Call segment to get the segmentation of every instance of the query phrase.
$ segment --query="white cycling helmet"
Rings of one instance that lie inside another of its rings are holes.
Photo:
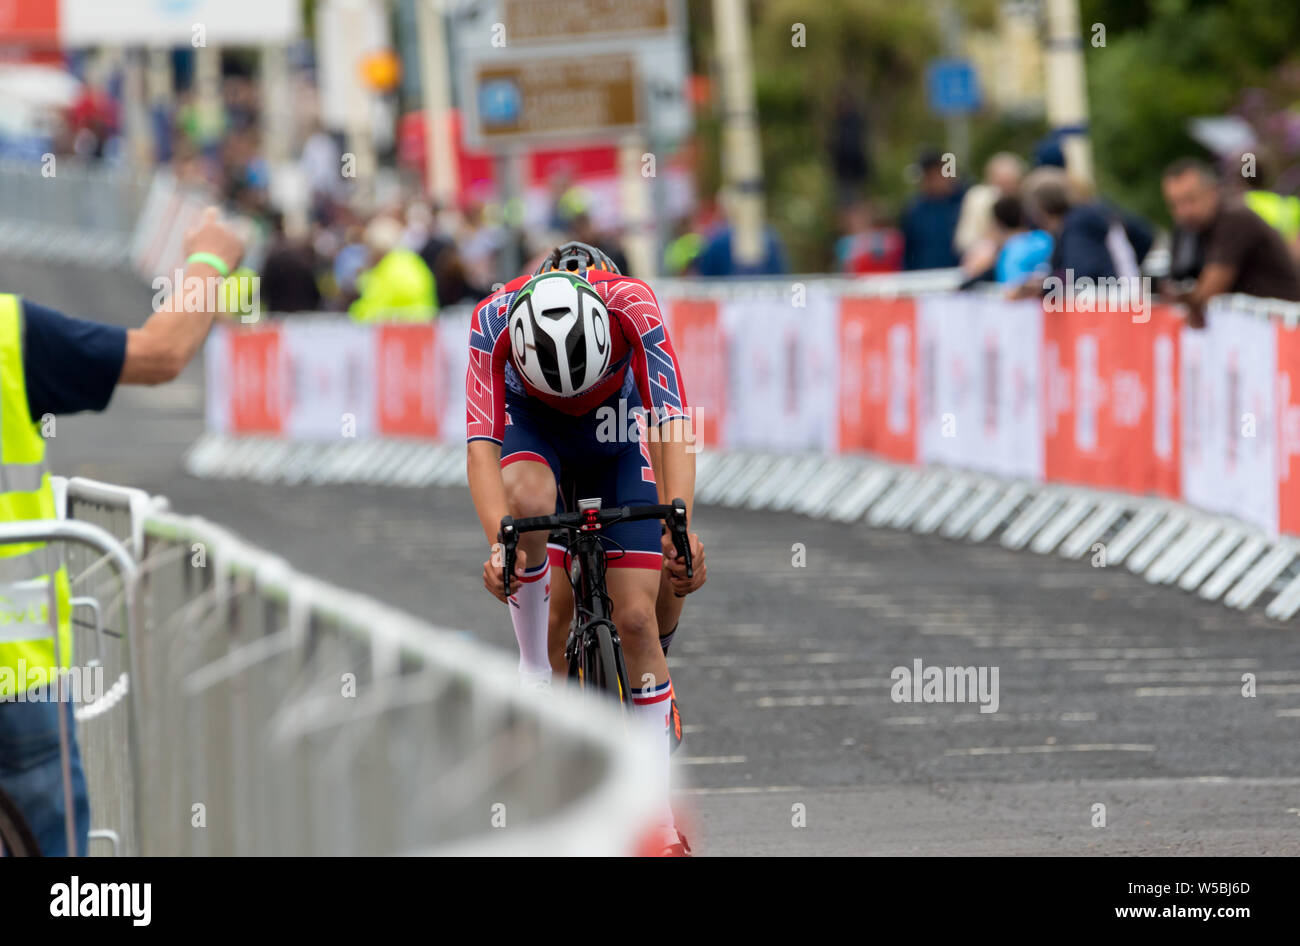
[[[534,276],[519,290],[511,304],[508,320],[514,366],[530,385],[541,392],[562,397],[576,396],[591,388],[609,367],[611,349],[608,311],[593,286],[582,276],[572,272],[554,271]]]

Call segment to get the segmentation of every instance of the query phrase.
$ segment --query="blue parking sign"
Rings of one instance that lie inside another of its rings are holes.
[[[927,95],[931,110],[938,115],[953,115],[969,113],[978,109],[980,104],[980,92],[977,74],[972,64],[967,60],[947,59],[934,61],[928,66],[926,79]]]

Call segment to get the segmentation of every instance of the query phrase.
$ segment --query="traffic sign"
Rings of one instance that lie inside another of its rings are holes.
[[[945,59],[931,62],[927,69],[926,84],[929,107],[934,113],[945,116],[966,114],[979,109],[981,99],[978,77],[974,67],[968,60]]]

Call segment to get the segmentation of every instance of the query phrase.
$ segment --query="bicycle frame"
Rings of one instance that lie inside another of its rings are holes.
[[[565,649],[570,678],[580,676],[579,670],[584,670],[588,652],[597,645],[595,636],[597,625],[608,625],[615,650],[617,665],[615,669],[624,692],[628,689],[627,675],[617,629],[612,619],[612,602],[605,587],[608,562],[607,552],[597,533],[578,533],[566,556],[568,560],[568,579],[573,589],[574,613]]]
[[[676,549],[684,560],[688,576],[693,574],[684,501],[676,498],[670,505],[625,506],[602,510],[600,499],[580,500],[579,511],[517,520],[507,516],[502,519],[500,537],[503,550],[503,579],[506,595],[510,594],[517,545],[520,533],[563,529],[572,537],[566,556],[567,577],[574,591],[574,616],[565,650],[570,676],[584,677],[593,667],[603,669],[606,679],[595,683],[611,690],[607,673],[614,672],[621,702],[630,693],[626,668],[616,627],[612,618],[613,606],[606,589],[605,579],[608,563],[608,552],[600,537],[604,525],[625,521],[661,519],[667,523]],[[601,628],[608,628],[609,647],[601,639]],[[600,655],[602,648],[613,652]]]

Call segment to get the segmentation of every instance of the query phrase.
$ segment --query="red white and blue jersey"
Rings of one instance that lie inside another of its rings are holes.
[[[628,384],[634,384],[654,423],[685,416],[688,408],[680,367],[655,295],[645,282],[631,277],[591,269],[586,275],[608,310],[612,345],[609,367],[592,388],[574,397],[559,397],[533,388],[515,369],[510,360],[511,342],[507,329],[510,304],[532,275],[519,276],[476,306],[471,322],[469,362],[466,381],[467,441],[486,439],[502,444],[506,425],[506,393],[536,398],[548,406],[571,416],[587,415]]]

